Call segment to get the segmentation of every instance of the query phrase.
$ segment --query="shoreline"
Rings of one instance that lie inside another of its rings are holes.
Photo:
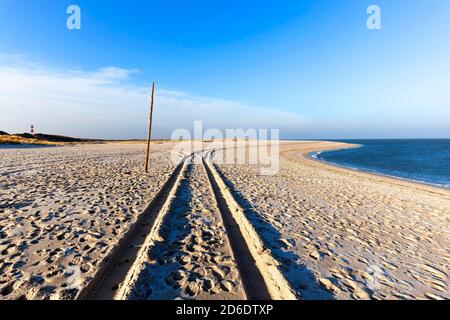
[[[303,299],[336,299],[341,300],[358,299],[447,299],[449,294],[448,285],[450,278],[447,272],[450,261],[448,228],[450,192],[445,189],[340,167],[312,159],[308,155],[312,151],[346,148],[348,144],[338,143],[306,141],[301,143],[282,143],[281,148],[280,171],[276,177],[259,175],[259,168],[251,165],[237,166],[222,164],[219,168],[231,187],[239,191],[240,202],[248,208],[247,215],[257,229],[262,230],[261,235],[266,246],[270,247],[279,261],[290,261],[285,267],[288,280]]]
[[[448,297],[447,289],[450,278],[445,271],[450,263],[448,218],[450,213],[450,192],[438,188],[340,167],[310,158],[308,154],[315,151],[353,147],[344,143],[308,141],[302,143],[283,141],[281,145],[280,173],[276,176],[260,176],[260,166],[219,164],[216,169],[239,206],[245,209],[245,215],[275,259],[283,265],[283,275],[298,295],[304,299],[330,299],[407,298]],[[152,172],[143,176],[144,146],[133,144],[82,145],[65,148],[2,152],[3,171],[0,175],[0,181],[8,182],[12,187],[0,197],[0,238],[5,239],[0,245],[4,253],[0,268],[4,271],[0,278],[6,285],[0,285],[0,299],[76,299],[78,292],[89,285],[89,281],[114,254],[118,243],[141,216],[150,201],[156,201],[162,187],[176,169],[170,158],[173,143],[158,145],[151,154]],[[194,212],[218,212],[209,189],[204,188],[208,175],[192,166],[185,173],[192,183],[181,186],[179,196],[186,194],[200,201],[178,202]],[[372,293],[370,286],[377,276],[369,270],[378,270],[380,287]],[[29,245],[24,250],[16,249],[23,243]],[[201,236],[197,236],[199,246],[204,244]],[[224,150],[214,155],[220,158]]]
[[[323,164],[334,168],[338,168],[343,170],[347,170],[356,173],[365,174],[388,179],[393,180],[398,182],[402,182],[415,185],[417,186],[434,188],[439,190],[450,191],[450,187],[446,187],[442,185],[424,182],[424,181],[409,179],[393,175],[384,174],[379,172],[362,169],[354,168],[350,167],[319,159],[312,156],[312,154],[317,154],[323,152],[343,150],[358,148],[363,147],[363,145],[355,145],[347,144],[350,146],[340,148],[324,149],[314,150],[301,155],[306,159],[314,162]],[[331,143],[333,141],[325,141]]]

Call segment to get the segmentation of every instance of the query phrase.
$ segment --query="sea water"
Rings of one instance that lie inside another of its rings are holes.
[[[340,140],[338,141],[360,145],[360,148],[355,148],[332,151],[327,151],[311,154],[311,156],[319,160],[354,169],[376,173],[444,187],[450,189],[450,139],[410,139],[402,140]]]

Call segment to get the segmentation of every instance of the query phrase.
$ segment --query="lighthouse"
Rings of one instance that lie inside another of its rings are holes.
[[[32,124],[31,127],[30,132],[33,136],[34,134],[34,125]]]

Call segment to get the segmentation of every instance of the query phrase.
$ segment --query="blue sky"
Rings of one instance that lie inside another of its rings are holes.
[[[194,120],[204,120],[204,127],[231,128],[280,128],[282,138],[375,138],[450,137],[450,0],[407,0],[385,1],[380,0],[242,1],[200,1],[36,0],[32,1],[0,0],[0,129],[13,132],[26,131],[33,122],[39,131],[98,138],[145,138],[148,87],[151,80],[157,80],[157,112],[155,120],[156,136],[165,137],[178,127],[191,128]],[[82,15],[82,29],[70,31],[66,28],[66,8],[72,4],[80,5]],[[366,29],[367,7],[372,4],[380,5],[382,12],[382,30],[376,31]]]

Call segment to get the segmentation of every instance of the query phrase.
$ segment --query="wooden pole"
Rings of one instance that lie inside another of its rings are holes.
[[[155,84],[153,81],[152,85],[152,89],[150,103],[149,125],[148,133],[148,137],[146,154],[145,169],[145,173],[148,173],[148,168],[149,158],[150,148],[152,129],[153,112],[154,98]]]

